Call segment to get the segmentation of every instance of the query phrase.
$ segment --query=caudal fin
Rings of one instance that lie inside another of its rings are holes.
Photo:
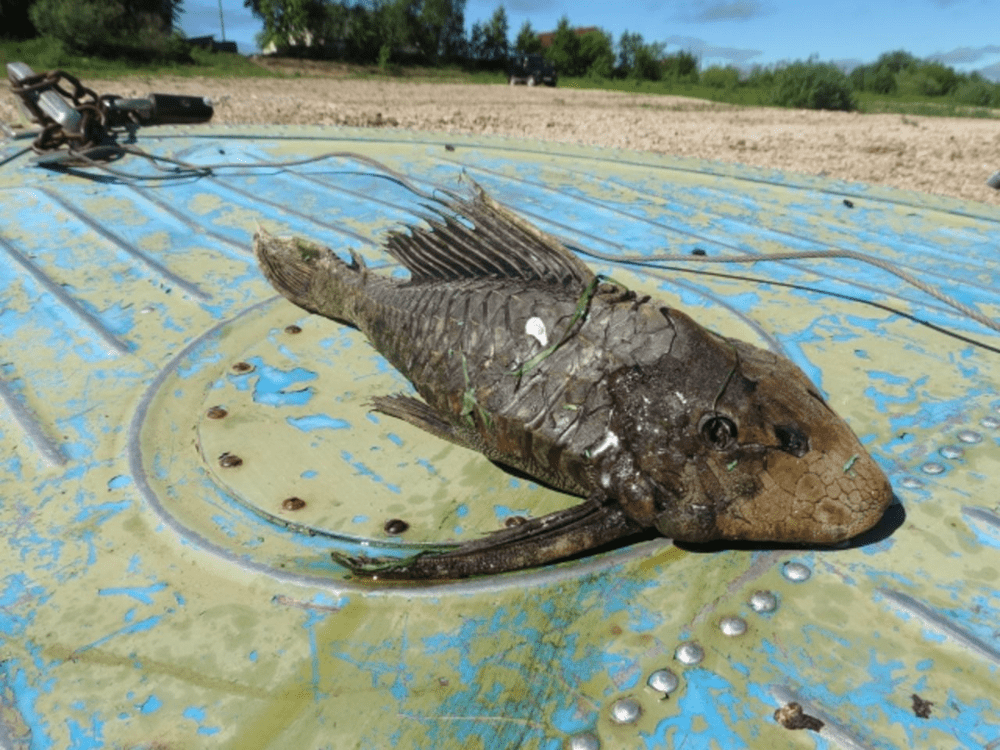
[[[309,311],[350,323],[354,321],[348,311],[352,291],[363,277],[363,269],[358,258],[351,267],[344,263],[326,247],[298,238],[282,238],[273,236],[262,228],[253,237],[253,247],[261,269],[274,288],[291,302]]]

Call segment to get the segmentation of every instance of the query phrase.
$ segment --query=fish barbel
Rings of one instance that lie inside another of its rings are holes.
[[[253,242],[262,271],[281,294],[303,309],[355,326],[413,385],[421,399],[399,394],[375,398],[373,408],[520,470],[552,486],[588,499],[579,505],[496,532],[443,553],[398,560],[356,558],[346,562],[358,572],[398,578],[453,578],[531,567],[579,553],[649,528],[677,541],[742,540],[830,544],[855,536],[877,523],[893,497],[888,479],[798,366],[779,355],[709,331],[678,310],[598,276],[566,248],[477,189],[473,197],[446,200],[438,216],[389,235],[384,248],[410,271],[410,280],[398,282],[369,271],[355,252],[349,265],[329,250],[302,239],[279,239],[260,230]]]

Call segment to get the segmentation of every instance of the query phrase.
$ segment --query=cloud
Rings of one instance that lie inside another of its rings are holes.
[[[700,58],[719,58],[727,60],[737,65],[743,64],[762,53],[760,49],[745,49],[729,47],[715,46],[702,39],[696,37],[673,35],[662,41],[668,46],[676,46],[683,50],[691,52]]]
[[[682,13],[682,20],[697,22],[735,21],[747,21],[768,15],[772,12],[759,0],[699,0]]]
[[[988,56],[1000,53],[1000,46],[996,45],[984,45],[986,46],[976,48],[968,47],[960,47],[948,52],[934,54],[929,56],[928,59],[949,65],[968,63],[974,63]]]

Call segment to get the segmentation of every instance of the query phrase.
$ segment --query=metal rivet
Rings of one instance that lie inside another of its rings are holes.
[[[964,454],[964,449],[956,445],[947,445],[938,450],[941,456],[947,459],[956,459],[962,457]]]
[[[510,516],[505,519],[504,523],[505,527],[510,528],[516,527],[526,523],[526,519],[522,516]]]
[[[695,665],[701,662],[704,658],[704,651],[701,646],[694,642],[685,642],[677,647],[675,654],[675,658],[682,663],[689,666]]]
[[[284,328],[285,333],[290,334],[296,334],[301,333],[302,330],[300,326],[292,324],[294,325],[289,325]]]
[[[596,735],[590,732],[584,732],[570,737],[569,746],[569,750],[600,750],[600,742]]]
[[[206,412],[206,416],[211,419],[221,419],[227,416],[228,412],[225,408],[218,406],[213,406]]]
[[[389,534],[396,535],[406,532],[409,528],[409,524],[401,519],[390,519],[384,523],[384,531]]]
[[[919,489],[924,486],[922,481],[914,477],[904,477],[901,482],[901,486],[908,489]]]
[[[962,430],[957,435],[958,439],[964,443],[973,444],[981,442],[983,438],[980,433],[970,430]]]
[[[290,511],[296,511],[306,507],[306,502],[300,498],[296,497],[289,497],[282,502],[282,509]]]
[[[679,685],[679,679],[670,669],[660,669],[651,673],[647,681],[648,686],[657,692],[668,695],[676,690]]]
[[[147,314],[153,312],[155,308],[151,306],[147,306],[142,308],[139,312],[142,314]]]
[[[1000,428],[1000,419],[995,418],[991,416],[987,416],[980,421],[981,426],[990,429],[995,429]]]
[[[219,460],[220,466],[228,468],[237,467],[243,464],[243,460],[238,456],[227,452],[220,455]]]
[[[938,462],[931,461],[922,465],[921,470],[925,473],[931,475],[938,475],[944,473],[946,469],[944,465]]]
[[[721,619],[719,625],[720,629],[723,634],[732,637],[743,635],[747,629],[747,623],[743,618],[736,616],[728,616]]]
[[[783,565],[782,573],[787,580],[794,582],[803,582],[808,580],[811,576],[811,569],[807,566],[801,563],[795,562],[790,562]]]
[[[994,406],[993,409],[996,413],[1000,414],[1000,404],[998,404]]]
[[[233,371],[240,373],[244,373],[252,371],[255,367],[249,363],[243,361],[235,363],[232,367]]]
[[[636,722],[641,714],[641,707],[637,701],[629,697],[617,699],[611,706],[611,718],[615,723],[622,724],[628,724]]]
[[[756,613],[773,612],[777,607],[777,598],[771,591],[759,590],[752,595],[749,601],[751,607]]]

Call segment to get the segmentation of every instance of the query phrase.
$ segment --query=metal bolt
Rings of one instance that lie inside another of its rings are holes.
[[[227,452],[220,455],[219,460],[220,466],[227,468],[239,467],[244,461],[238,456]]]
[[[678,646],[675,652],[675,658],[682,663],[688,666],[692,666],[698,664],[703,660],[705,655],[702,647],[694,642],[685,642]]]
[[[931,461],[922,465],[921,470],[925,473],[931,475],[939,475],[945,472],[946,469],[944,465],[938,462]]]
[[[638,720],[641,713],[641,707],[635,699],[628,697],[617,699],[611,706],[611,718],[613,722],[620,724],[631,724]]]
[[[526,523],[526,519],[522,516],[510,516],[505,519],[504,523],[505,527],[510,528],[516,527]]]
[[[924,486],[922,481],[914,477],[904,477],[901,482],[901,486],[908,489],[919,489]]]
[[[221,419],[227,416],[228,413],[226,409],[220,406],[213,406],[206,412],[206,416],[211,419]]]
[[[1000,419],[991,416],[987,416],[980,421],[981,426],[990,429],[995,429],[1000,428]]]
[[[752,595],[749,601],[751,608],[758,613],[773,612],[777,607],[777,599],[774,593],[764,590],[758,590]]]
[[[396,535],[406,532],[409,528],[409,524],[401,519],[390,519],[384,523],[384,531],[389,534]]]
[[[285,327],[284,332],[290,334],[296,334],[301,333],[302,330],[300,326],[292,324]]]
[[[282,501],[282,509],[289,511],[296,511],[306,507],[306,502],[300,498],[296,497],[289,497]]]
[[[962,457],[964,454],[964,449],[956,445],[948,445],[941,448],[939,452],[941,456],[947,459],[956,459]]]
[[[807,566],[801,563],[795,562],[788,562],[783,566],[782,573],[787,580],[798,583],[808,580],[811,576],[811,569]]]
[[[584,732],[570,737],[569,746],[569,750],[600,750],[600,742],[597,736],[590,732]]]
[[[736,616],[729,616],[722,618],[719,624],[720,629],[723,634],[732,637],[743,635],[747,629],[747,623],[743,618]]]
[[[963,430],[958,433],[957,436],[959,440],[965,443],[972,444],[978,443],[982,441],[982,435],[976,431],[970,430]]]
[[[679,679],[671,670],[663,668],[655,671],[651,673],[647,681],[648,686],[657,692],[668,695],[676,690],[679,685]]]
[[[255,367],[249,363],[241,361],[236,363],[232,366],[232,370],[238,373],[246,373],[252,371]]]

